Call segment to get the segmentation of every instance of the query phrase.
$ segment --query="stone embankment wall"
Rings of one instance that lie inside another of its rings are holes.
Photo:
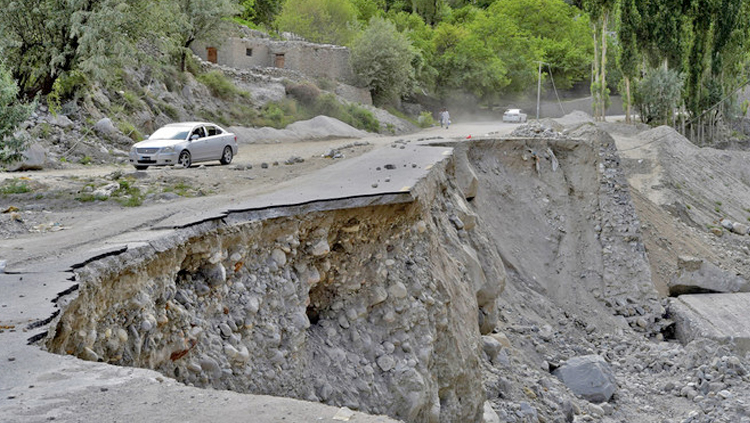
[[[170,239],[94,262],[79,270],[80,288],[73,298],[60,301],[62,311],[45,344],[53,352],[121,365],[152,368],[186,383],[200,386],[292,397],[340,405],[372,413],[387,414],[412,422],[480,421],[486,399],[481,376],[481,334],[496,326],[496,301],[503,288],[505,276],[503,264],[479,229],[451,175],[441,164],[413,190],[418,200],[412,203],[339,210],[232,224],[209,222],[176,232]]]

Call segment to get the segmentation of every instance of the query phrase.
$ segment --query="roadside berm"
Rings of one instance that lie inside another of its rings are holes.
[[[694,422],[713,421],[750,422],[746,409],[749,383],[744,352],[702,336],[684,345],[672,339],[673,323],[655,286],[643,228],[615,140],[596,125],[579,122],[559,132],[530,125],[521,127],[510,137],[489,135],[466,141],[432,140],[452,154],[436,156],[417,183],[373,196],[337,198],[264,208],[239,208],[201,215],[192,225],[181,219],[178,227],[83,264],[74,270],[73,288],[55,300],[60,312],[39,327],[33,341],[48,351],[95,362],[157,370],[168,380],[195,387],[294,398],[412,422]],[[363,169],[396,162],[366,159]],[[15,421],[28,421],[11,405]],[[65,414],[56,420],[74,420]]]

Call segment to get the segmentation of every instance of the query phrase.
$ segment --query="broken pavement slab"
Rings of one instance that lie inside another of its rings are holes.
[[[750,352],[750,315],[746,312],[750,305],[750,293],[735,293],[731,294],[708,294],[684,295],[670,300],[669,312],[675,323],[675,337],[684,344],[700,338],[707,338],[731,345],[738,353],[745,354]]]
[[[712,263],[696,257],[682,256],[678,258],[678,270],[668,283],[669,292],[671,296],[677,296],[686,294],[719,293],[750,292],[750,282],[741,276],[724,271]]]

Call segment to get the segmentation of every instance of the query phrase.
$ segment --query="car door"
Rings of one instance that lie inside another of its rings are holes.
[[[221,158],[223,149],[221,131],[219,128],[213,125],[206,125],[205,127],[207,138],[208,147],[207,150],[207,160],[216,160]]]
[[[195,162],[200,161],[204,161],[208,159],[209,151],[209,141],[206,135],[205,129],[202,125],[194,128],[191,134],[191,138],[190,149],[192,153],[194,163]],[[199,135],[197,139],[192,139],[195,134]]]

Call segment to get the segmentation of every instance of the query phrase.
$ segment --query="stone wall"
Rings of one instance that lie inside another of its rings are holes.
[[[278,41],[267,38],[243,37],[230,37],[220,45],[210,45],[201,41],[196,41],[191,48],[203,61],[208,61],[208,47],[215,47],[217,51],[217,63],[223,65],[241,69],[247,69],[257,67],[277,67],[276,59],[277,55],[284,55],[284,68],[294,70],[315,78],[326,78],[343,82],[352,85],[356,84],[354,75],[348,62],[349,58],[349,51],[346,47],[331,45],[316,44],[302,41]]]

